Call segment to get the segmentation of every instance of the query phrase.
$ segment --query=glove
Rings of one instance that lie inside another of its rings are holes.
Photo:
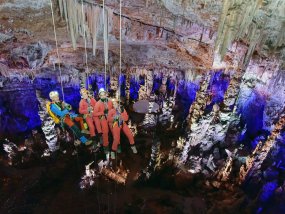
[[[92,112],[91,113],[93,112],[93,108],[92,107],[88,107],[88,112]]]
[[[73,113],[74,114],[69,115],[73,118],[78,117],[78,115]]]
[[[68,109],[66,110],[71,110],[72,109],[71,105],[64,102],[62,104],[63,108]]]

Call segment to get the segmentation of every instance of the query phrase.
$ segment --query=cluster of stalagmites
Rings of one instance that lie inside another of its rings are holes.
[[[202,108],[195,111],[199,113],[189,114],[193,121],[189,123],[191,124],[185,138],[180,138],[177,142],[177,148],[179,155],[174,159],[178,167],[186,167],[189,172],[194,173],[202,173],[207,176],[216,174],[215,182],[211,183],[216,187],[220,187],[221,183],[229,179],[233,165],[233,160],[237,160],[241,163],[244,162],[244,158],[238,155],[237,150],[231,152],[226,148],[232,144],[227,144],[227,139],[234,139],[242,129],[237,129],[233,135],[235,136],[230,136],[229,131],[229,127],[238,126],[241,117],[233,109],[238,94],[241,81],[241,72],[237,71],[234,75],[225,94],[221,109],[217,104],[214,105],[212,110],[209,114],[202,116],[204,112]],[[209,95],[207,90],[209,82],[207,76],[202,83],[200,89],[197,93],[196,98],[190,109],[190,113],[194,111],[196,106],[206,106],[207,102],[207,98]],[[223,159],[224,156],[228,156],[225,162]],[[204,88],[202,87],[204,83]]]
[[[250,176],[260,168],[262,163],[267,157],[272,148],[276,142],[276,138],[280,135],[281,130],[285,127],[285,113],[283,112],[275,126],[271,133],[271,134],[264,143],[261,141],[258,143],[255,149],[249,157],[247,157],[245,165],[242,166],[240,170],[240,182],[242,182],[248,177],[246,176]]]
[[[41,134],[37,130],[33,130],[31,135],[22,143],[18,145],[6,139],[2,142],[4,151],[7,153],[7,161],[8,165],[14,166],[25,165],[30,164],[35,161],[39,161],[43,156],[47,148],[47,146]]]

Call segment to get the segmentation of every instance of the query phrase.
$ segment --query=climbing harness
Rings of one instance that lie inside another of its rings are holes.
[[[55,124],[59,124],[61,120],[51,111],[51,106],[52,102],[48,101],[46,104],[46,108],[47,112],[51,118],[52,118],[55,123]],[[57,106],[56,103],[55,105]]]

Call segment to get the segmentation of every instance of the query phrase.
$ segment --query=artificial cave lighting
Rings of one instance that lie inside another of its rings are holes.
[[[268,213],[285,214],[285,23],[285,0],[64,0],[0,0],[0,192],[0,213],[198,213]]]

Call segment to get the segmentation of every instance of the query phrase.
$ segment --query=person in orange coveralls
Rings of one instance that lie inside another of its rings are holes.
[[[131,145],[131,148],[134,154],[136,154],[137,150],[135,145],[134,138],[130,129],[126,123],[126,122],[129,118],[129,117],[124,107],[119,104],[118,100],[114,99],[113,100],[113,106],[114,108],[109,111],[108,116],[108,120],[113,136],[113,141],[111,155],[111,159],[115,159],[115,153],[117,150],[120,143],[120,135],[121,129],[127,137]]]
[[[89,94],[89,93],[86,89],[82,88],[80,91],[81,96],[82,98],[79,104],[79,113],[82,114],[83,114],[83,118],[84,118],[89,128],[91,139],[92,137],[94,141],[95,133],[95,122],[93,119],[93,115],[92,115],[96,104],[96,100],[95,99],[91,97],[90,99]]]
[[[106,154],[109,153],[109,149],[108,148],[109,144],[108,139],[108,133],[109,131],[107,119],[108,112],[113,108],[113,106],[112,102],[108,100],[106,91],[102,88],[99,90],[99,94],[100,100],[96,103],[95,108],[93,112],[93,118],[95,122],[96,127],[98,134],[102,135],[103,141],[103,145],[104,151]]]

